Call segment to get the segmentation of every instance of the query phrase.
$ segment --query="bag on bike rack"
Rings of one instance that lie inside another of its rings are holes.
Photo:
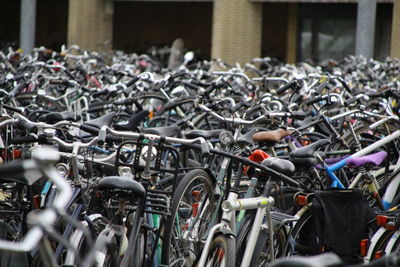
[[[360,254],[360,241],[368,237],[368,222],[375,217],[368,204],[361,190],[330,190],[328,191],[321,191],[317,192],[312,200],[312,208],[313,216],[312,223],[314,226],[315,236],[313,245],[316,252],[333,252],[339,255],[343,261],[350,264],[355,263],[359,263],[361,259]]]

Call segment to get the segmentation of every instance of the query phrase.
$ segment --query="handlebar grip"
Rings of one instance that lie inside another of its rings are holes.
[[[82,124],[80,127],[80,129],[91,134],[97,135],[99,133],[99,129],[95,127],[90,126],[85,124]]]
[[[33,136],[19,136],[11,138],[10,143],[15,145],[24,144],[34,143],[38,141],[38,138],[37,138]]]
[[[163,80],[164,81],[162,81],[155,85],[153,89],[156,91],[159,90],[165,86],[167,82]]]
[[[142,105],[135,99],[133,98],[126,98],[126,99],[114,102],[114,105],[126,105],[135,104],[136,108],[140,111],[144,110],[143,109]]]
[[[355,96],[353,97],[352,97],[349,99],[345,101],[345,105],[348,106],[357,101],[359,99]]]
[[[392,91],[392,96],[395,98],[400,99],[400,93],[393,90]]]
[[[346,91],[350,94],[353,94],[352,90],[350,88],[346,82],[345,82],[343,78],[340,78],[339,80],[342,85]]]
[[[285,92],[287,90],[293,87],[296,83],[296,81],[292,81],[287,84],[281,87],[276,90],[276,94],[280,95],[281,94]]]
[[[24,173],[26,169],[24,166],[24,162],[20,160],[15,160],[9,163],[6,163],[0,166],[0,177],[14,177],[20,175]]]
[[[139,78],[138,77],[134,77],[133,79],[129,81],[126,85],[126,87],[130,87],[131,86],[139,80]]]
[[[232,108],[232,111],[235,112],[242,108],[243,107],[250,107],[251,105],[250,103],[243,101],[241,101]]]
[[[66,67],[65,72],[70,79],[75,80],[76,77],[75,77]]]
[[[122,139],[124,138],[115,136],[109,135],[107,135],[105,140],[107,141],[105,142],[111,142],[120,143],[124,140]]]
[[[217,84],[215,83],[211,83],[211,84],[202,95],[203,95],[207,97],[208,97],[211,92],[216,89],[222,88],[228,85],[227,84],[226,82],[222,82]]]
[[[4,109],[18,113],[23,113],[23,110],[20,108],[14,107],[4,104],[2,106]]]
[[[16,124],[17,128],[18,126],[19,128],[35,134],[38,132],[38,128],[32,123],[28,121],[21,119],[19,119]]]
[[[320,97],[317,97],[306,101],[306,105],[310,105],[318,102],[322,100],[324,98]]]
[[[290,117],[294,119],[297,119],[301,120],[306,119],[304,118],[308,115],[305,112],[301,111],[293,111],[292,110],[291,115]]]
[[[52,79],[48,82],[50,82],[50,84],[68,84],[68,82],[61,79]]]
[[[108,90],[106,89],[103,90],[98,92],[93,93],[92,97],[94,98],[108,94]]]
[[[327,79],[319,85],[315,91],[315,92],[316,95],[320,95],[323,89],[326,88],[327,84],[328,86],[329,80]]]
[[[205,157],[211,156],[210,155],[210,151],[207,143],[206,142],[202,142],[200,143],[202,155]]]
[[[179,77],[183,76],[187,74],[188,73],[184,71],[180,71],[182,72],[179,72],[173,75],[168,79],[171,80],[172,80]]]
[[[94,108],[89,108],[87,112],[90,113],[98,112],[106,110],[108,107],[107,105],[100,105],[102,106],[92,107]]]

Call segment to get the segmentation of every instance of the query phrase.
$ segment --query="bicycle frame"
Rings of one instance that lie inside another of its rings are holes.
[[[267,221],[270,234],[270,244],[273,244],[273,234],[272,223],[269,212],[269,207],[274,204],[274,199],[271,197],[258,197],[242,199],[238,199],[238,193],[230,192],[227,200],[223,202],[222,206],[223,212],[222,218],[220,223],[215,225],[211,228],[197,266],[206,266],[206,258],[210,249],[210,245],[215,234],[219,232],[229,235],[234,236],[233,232],[235,228],[236,220],[235,212],[240,210],[257,209],[256,215],[247,244],[245,252],[241,264],[242,267],[249,266],[254,248],[256,244],[257,238],[263,223],[264,215],[267,215]],[[274,257],[274,251],[270,249],[272,262]],[[232,257],[234,255],[228,255]]]
[[[330,166],[325,166],[325,169],[328,175],[332,181],[332,183],[331,187],[336,188],[344,189],[345,187],[344,186],[339,179],[334,173],[336,171],[342,168],[346,165],[347,160],[351,158],[355,158],[366,155],[366,154],[371,153],[371,152],[400,137],[400,130],[397,130],[397,131],[372,144],[342,160]]]

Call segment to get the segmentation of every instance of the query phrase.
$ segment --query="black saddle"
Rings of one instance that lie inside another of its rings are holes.
[[[193,139],[199,137],[203,137],[204,139],[217,138],[219,137],[219,134],[224,130],[190,130],[185,133],[186,138]]]
[[[171,126],[157,127],[152,127],[148,128],[138,127],[139,131],[146,134],[151,134],[163,136],[172,137],[176,136],[179,132],[179,127],[176,125],[169,125]]]
[[[306,158],[290,158],[290,161],[298,168],[309,168],[309,167],[317,165],[319,163],[317,159],[314,157],[310,157]]]
[[[278,260],[270,266],[273,267],[336,267],[343,266],[343,263],[340,258],[336,254],[332,253],[325,253],[320,255],[309,257],[304,257],[296,256],[289,258]]]
[[[274,170],[285,175],[290,177],[291,175],[292,177],[295,172],[295,167],[291,161],[286,160],[273,157],[271,157],[264,159],[261,163],[261,164]]]
[[[292,159],[296,158],[306,158],[313,157],[315,152],[320,148],[328,144],[330,144],[330,141],[327,139],[323,139],[321,140],[320,140],[307,146],[303,147],[291,152],[290,154],[290,158]]]
[[[114,129],[118,131],[138,131],[138,126],[139,126],[141,122],[145,120],[149,114],[149,111],[145,110],[142,110],[133,115],[128,121],[127,123],[123,124],[119,123],[114,125]]]
[[[52,124],[57,122],[65,120],[69,121],[73,121],[75,120],[75,116],[74,112],[70,111],[64,111],[62,112],[51,112],[46,114],[39,117],[39,120],[44,122]]]
[[[144,187],[138,182],[134,180],[129,177],[119,176],[109,176],[101,179],[98,183],[98,189],[104,191],[125,191],[129,192],[134,195],[135,198],[144,198],[146,193]]]
[[[105,125],[110,126],[116,114],[115,112],[110,112],[112,113],[107,114],[95,119],[85,122],[86,125],[97,128],[100,128]]]

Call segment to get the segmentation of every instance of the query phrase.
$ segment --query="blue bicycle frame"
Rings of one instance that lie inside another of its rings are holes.
[[[363,156],[367,154],[400,137],[400,130],[398,130],[393,133],[372,144],[342,160],[330,166],[325,166],[325,169],[332,182],[331,186],[332,188],[336,188],[345,189],[345,187],[334,173],[336,171],[344,167],[345,166],[348,159]],[[391,206],[389,205],[392,203],[385,203],[385,201],[383,202],[384,206],[386,209]]]

